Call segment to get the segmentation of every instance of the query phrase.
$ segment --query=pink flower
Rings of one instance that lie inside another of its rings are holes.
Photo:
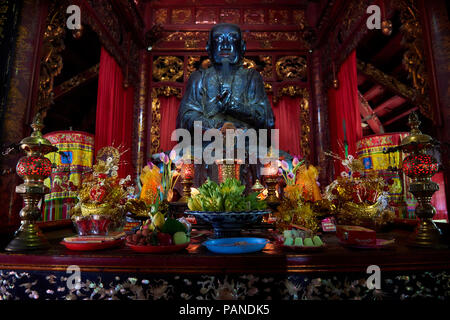
[[[296,157],[295,156],[292,162],[294,168],[295,167],[299,164],[299,159]]]
[[[169,157],[171,161],[175,160],[176,156],[177,156],[177,154],[175,150],[173,150],[169,153]]]
[[[168,164],[169,162],[169,158],[165,153],[161,152],[160,155],[160,159],[164,164]]]
[[[154,165],[155,166],[152,161],[149,161],[148,160],[147,165],[150,169],[153,169]]]
[[[288,178],[292,180],[292,178],[293,180],[295,176],[294,175],[292,172],[289,172],[287,176]]]
[[[283,173],[283,171],[280,167],[278,170],[278,175],[280,175],[280,177]]]
[[[289,170],[289,166],[287,162],[284,160],[282,160],[281,163],[281,167],[284,171],[288,171]]]

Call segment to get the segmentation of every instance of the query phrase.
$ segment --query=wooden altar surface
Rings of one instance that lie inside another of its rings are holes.
[[[206,239],[205,231],[199,230],[204,236],[195,237],[196,231],[193,232],[194,239],[187,249],[180,253],[162,254],[139,254],[126,247],[101,251],[82,252],[70,251],[58,242],[63,238],[73,234],[70,228],[45,233],[51,243],[51,248],[46,251],[37,251],[25,253],[10,253],[0,250],[0,269],[64,271],[71,265],[78,265],[82,271],[105,272],[132,272],[154,274],[211,274],[250,273],[281,274],[285,273],[350,272],[366,272],[368,265],[378,265],[382,271],[415,270],[450,270],[450,250],[446,245],[441,249],[424,249],[408,247],[406,241],[411,232],[398,229],[387,233],[377,234],[377,238],[388,239],[395,238],[396,244],[389,249],[365,250],[345,248],[340,245],[334,234],[325,234],[322,238],[327,246],[323,251],[311,253],[299,253],[285,251],[270,242],[262,252],[249,254],[231,255],[216,254],[208,251],[201,243]]]

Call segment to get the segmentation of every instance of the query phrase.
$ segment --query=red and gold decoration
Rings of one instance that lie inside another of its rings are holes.
[[[216,160],[216,164],[218,167],[218,177],[219,183],[225,182],[224,181],[228,178],[234,178],[238,180],[240,179],[240,165],[242,164],[242,160],[238,159],[223,159],[219,160]]]
[[[195,165],[192,157],[191,156],[188,160],[188,157],[184,157],[182,160],[181,169],[181,174],[182,180],[181,184],[183,185],[183,195],[179,202],[183,202],[186,203],[191,196],[191,188],[193,184],[193,182],[195,171]]]
[[[363,225],[375,228],[381,227],[389,222],[393,221],[395,214],[388,206],[387,193],[394,181],[387,182],[375,171],[370,172],[363,177],[364,166],[361,160],[349,155],[347,159],[343,160],[342,164],[349,172],[343,171],[339,177],[326,187],[325,192],[325,199],[331,202],[332,206],[332,211],[340,225]],[[339,157],[333,154],[328,154],[335,158]]]
[[[121,153],[117,148],[108,146],[100,149],[97,155],[96,163],[93,167],[93,172],[87,176],[82,182],[82,186],[78,194],[79,201],[75,207],[71,209],[71,215],[78,228],[80,234],[107,234],[108,232],[119,231],[123,228],[125,220],[125,207],[128,199],[134,197],[135,189],[129,175],[124,179],[118,178],[118,172]]]
[[[16,193],[21,194],[24,200],[25,205],[20,212],[20,216],[22,221],[19,230],[15,233],[15,237],[7,246],[4,250],[11,251],[17,251],[45,249],[50,245],[35,223],[40,216],[40,209],[37,205],[44,195],[50,191],[48,187],[44,185],[44,179],[51,175],[51,162],[43,155],[58,150],[48,140],[43,137],[41,131],[44,126],[41,113],[39,111],[32,123],[33,132],[30,137],[24,138],[20,143],[21,149],[25,151],[27,155],[19,160],[16,170],[18,175],[24,180],[24,183],[16,187]]]

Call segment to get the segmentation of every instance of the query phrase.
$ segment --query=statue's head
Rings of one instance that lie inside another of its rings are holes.
[[[209,38],[206,49],[213,64],[222,64],[223,59],[227,58],[230,64],[238,64],[242,59],[246,49],[245,42],[242,38],[241,30],[238,25],[232,24],[224,23],[215,25],[210,31]]]

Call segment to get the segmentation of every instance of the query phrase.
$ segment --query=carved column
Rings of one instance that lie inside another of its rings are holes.
[[[45,28],[48,8],[48,1],[23,0],[15,49],[15,53],[9,91],[0,135],[2,144],[7,145],[19,142],[30,133],[28,125],[32,116],[31,112],[37,98],[40,64],[40,49]],[[19,225],[19,212],[22,205],[22,198],[15,193],[15,186],[21,183],[21,179],[16,175],[14,170],[11,174],[0,176],[0,202],[2,206],[0,213],[0,225]],[[0,168],[15,168],[17,161],[23,154],[18,153],[0,157]]]
[[[135,103],[134,128],[135,128],[133,146],[133,158],[134,166],[136,169],[136,176],[139,177],[143,167],[145,166],[146,154],[146,136],[147,128],[146,130],[147,118],[148,84],[147,64],[148,66],[148,55],[143,49],[140,55],[139,84],[136,89],[137,95],[137,99],[135,99]]]
[[[427,68],[429,72],[431,92],[431,99],[435,109],[438,110],[439,125],[436,129],[437,137],[442,143],[447,143],[442,148],[442,163],[444,167],[444,171],[446,190],[447,208],[450,208],[450,109],[450,72],[449,68],[450,64],[450,25],[448,13],[444,0],[428,1],[420,0],[418,4],[421,13],[423,26],[425,55],[427,59]]]
[[[315,150],[314,154],[315,154],[314,164],[320,167],[319,181],[322,186],[328,185],[330,183],[333,176],[333,166],[331,160],[325,156],[324,152],[329,151],[329,140],[328,113],[326,89],[324,86],[324,80],[321,76],[321,57],[320,50],[315,50],[312,55],[312,66],[311,70],[312,88],[313,118],[313,127],[315,130],[314,140]]]

